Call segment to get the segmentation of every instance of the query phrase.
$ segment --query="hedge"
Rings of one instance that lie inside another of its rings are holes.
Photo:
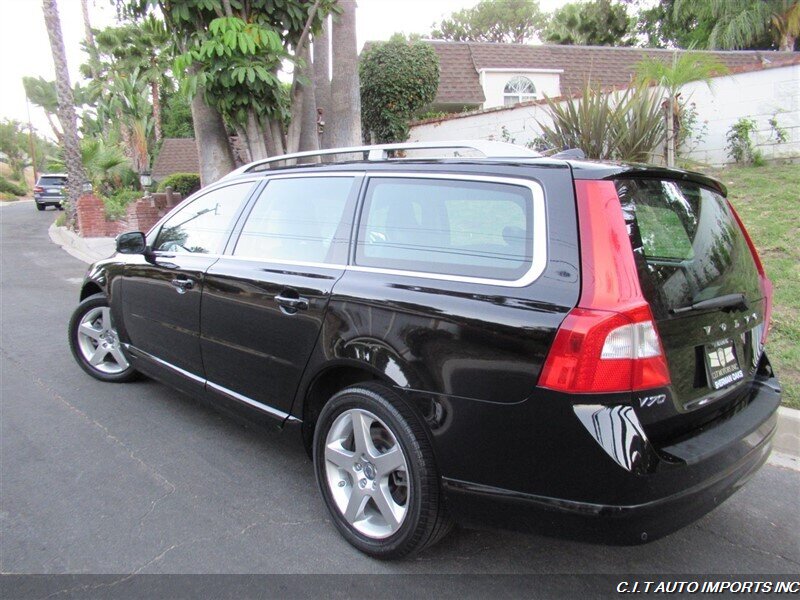
[[[175,173],[168,176],[158,184],[158,189],[159,193],[165,191],[167,187],[172,187],[173,191],[181,194],[182,198],[185,198],[189,195],[200,189],[201,185],[199,174],[193,173]]]

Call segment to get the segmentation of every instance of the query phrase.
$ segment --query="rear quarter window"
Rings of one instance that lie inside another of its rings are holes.
[[[356,265],[454,276],[508,280],[518,280],[531,269],[533,257],[534,216],[531,189],[522,186],[491,182],[442,179],[424,179],[387,177],[370,179],[360,222],[356,252]]]

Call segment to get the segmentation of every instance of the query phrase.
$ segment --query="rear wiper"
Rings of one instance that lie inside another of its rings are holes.
[[[744,294],[740,293],[735,293],[697,302],[687,306],[669,310],[673,314],[678,314],[695,311],[721,309],[726,312],[738,309],[744,310],[748,310],[748,304]]]

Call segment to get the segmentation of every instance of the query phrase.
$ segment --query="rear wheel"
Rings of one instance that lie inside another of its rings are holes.
[[[41,204],[37,202],[35,202],[37,210],[42,211],[44,211],[46,207],[46,205]]]
[[[101,294],[95,294],[82,301],[74,312],[69,324],[69,342],[74,357],[83,370],[98,380],[110,382],[125,382],[134,379],[137,374],[123,348],[112,320],[107,298]]]
[[[340,391],[324,406],[317,423],[314,441],[314,461],[318,485],[336,526],[349,543],[366,554],[381,559],[397,558],[418,552],[442,538],[451,529],[451,522],[445,511],[432,449],[421,421],[394,391],[376,384],[363,384]]]

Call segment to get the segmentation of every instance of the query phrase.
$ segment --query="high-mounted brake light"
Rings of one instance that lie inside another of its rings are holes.
[[[623,392],[667,386],[671,382],[663,349],[649,305],[642,295],[632,250],[615,185],[610,181],[575,181],[581,242],[582,291],[579,303],[562,322],[544,365],[539,385],[546,388],[573,393],[596,393]]]
[[[728,206],[740,229],[746,241],[751,253],[759,275],[760,286],[764,299],[764,317],[761,340],[762,347],[766,343],[771,316],[773,289],[772,283],[768,278],[755,246],[739,215],[730,202],[728,200]]]

